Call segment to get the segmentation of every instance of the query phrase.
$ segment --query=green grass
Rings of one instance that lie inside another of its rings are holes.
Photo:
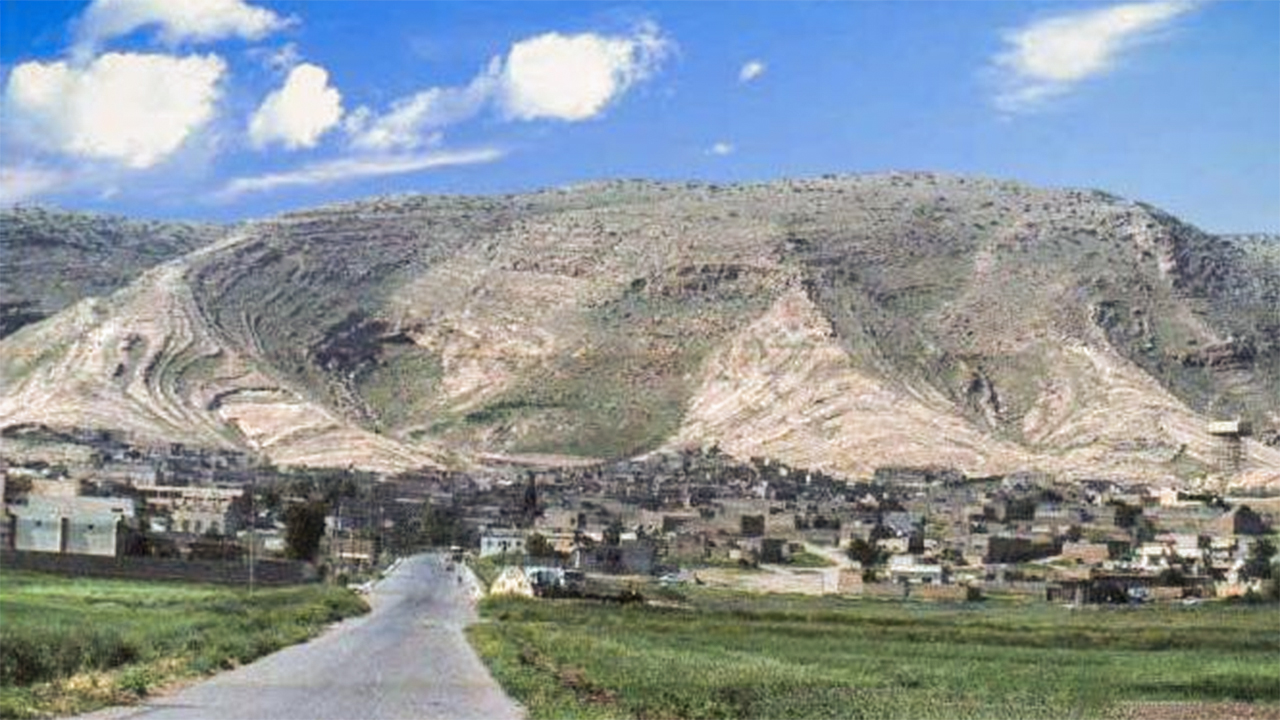
[[[5,570],[0,581],[0,717],[14,718],[77,713],[146,695],[153,688],[184,677],[206,674],[235,666],[316,635],[331,622],[367,611],[364,601],[345,589],[316,585],[254,591],[198,584],[79,579]]]
[[[489,588],[504,568],[509,565],[522,565],[524,558],[522,553],[509,553],[476,558],[468,563],[470,567],[485,588]]]
[[[795,567],[806,568],[825,568],[835,566],[835,562],[825,556],[810,552],[806,551],[792,554],[789,559],[788,564]]]
[[[1058,606],[990,601],[981,605],[909,603],[786,596],[760,596],[692,589],[679,607],[622,607],[579,601],[486,600],[481,611],[489,621],[470,628],[471,640],[506,690],[529,708],[531,718],[573,717],[650,718],[1049,718],[1109,716],[1123,702],[1177,700],[1279,702],[1280,616],[1271,608],[1220,605],[1069,611]]]
[[[394,430],[421,421],[428,416],[431,400],[443,374],[443,368],[439,357],[415,347],[407,348],[391,346],[381,362],[356,379],[356,388],[365,402],[375,411],[382,426]]]

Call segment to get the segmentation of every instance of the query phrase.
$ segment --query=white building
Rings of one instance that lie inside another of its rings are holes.
[[[481,537],[480,557],[513,553],[523,553],[525,549],[526,537],[524,531],[509,529],[491,529]]]
[[[898,555],[890,558],[888,572],[891,581],[895,583],[907,582],[913,584],[941,584],[943,580],[943,569],[941,565],[920,563],[916,557],[911,555]]]

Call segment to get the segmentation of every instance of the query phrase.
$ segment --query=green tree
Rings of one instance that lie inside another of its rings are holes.
[[[424,507],[421,519],[420,537],[427,546],[436,547],[445,547],[456,544],[463,545],[463,528],[459,510],[452,506],[440,506],[428,504]]]
[[[286,551],[287,556],[293,559],[313,561],[318,554],[320,542],[325,530],[325,519],[328,507],[321,501],[310,501],[291,505],[284,512]]]
[[[870,568],[881,563],[883,559],[883,553],[873,543],[857,538],[853,538],[846,552],[847,556],[852,560],[859,562],[863,568]]]
[[[1261,537],[1254,541],[1241,573],[1243,577],[1251,579],[1271,579],[1273,575],[1272,568],[1272,560],[1277,552],[1277,547],[1269,538]]]
[[[624,527],[620,519],[615,518],[606,528],[603,533],[603,540],[605,545],[615,547],[621,544],[621,536],[624,530]]]
[[[525,546],[527,556],[538,558],[548,558],[556,555],[555,549],[547,538],[541,534],[534,532],[527,537]]]

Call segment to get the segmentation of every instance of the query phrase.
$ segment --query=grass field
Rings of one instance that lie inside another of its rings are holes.
[[[345,589],[317,585],[255,591],[183,583],[76,579],[31,573],[3,571],[0,582],[0,717],[13,718],[82,712],[100,706],[134,700],[160,685],[234,666],[311,637],[336,620],[367,611],[363,601]]]
[[[1240,701],[1270,705],[1268,715],[1280,701],[1280,616],[1275,607],[1209,605],[1071,610],[1051,605],[1002,602],[939,604],[750,595],[692,589],[659,607],[606,605],[581,601],[486,600],[481,610],[488,621],[470,628],[470,638],[504,688],[539,718],[1081,718],[1113,716],[1133,701]]]

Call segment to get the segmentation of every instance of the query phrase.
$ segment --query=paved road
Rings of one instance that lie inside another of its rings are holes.
[[[522,709],[503,693],[466,641],[461,629],[475,618],[467,584],[459,584],[454,574],[446,571],[440,557],[426,555],[409,558],[375,588],[371,596],[372,613],[346,621],[311,642],[289,648],[165,697],[154,698],[139,706],[114,708],[85,716],[84,720],[275,720],[453,719],[514,720],[523,716]]]

